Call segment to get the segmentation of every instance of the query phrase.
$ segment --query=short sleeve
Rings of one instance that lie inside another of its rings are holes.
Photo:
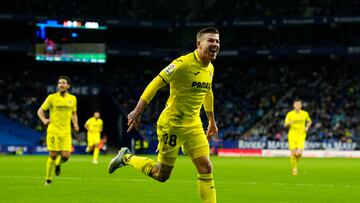
[[[74,95],[74,103],[73,107],[72,112],[76,112],[77,110],[77,99]]]
[[[45,111],[47,111],[51,106],[51,99],[52,97],[53,96],[49,95],[41,106],[41,108]]]
[[[166,84],[169,84],[174,78],[179,77],[181,71],[180,71],[184,65],[184,63],[181,57],[175,60],[162,70],[159,74],[159,76],[163,79]]]

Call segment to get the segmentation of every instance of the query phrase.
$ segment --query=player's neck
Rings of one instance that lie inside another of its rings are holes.
[[[65,91],[63,92],[59,92],[60,96],[65,97],[67,92]]]
[[[298,113],[302,110],[301,109],[297,109],[299,110],[295,109],[295,112]]]
[[[199,56],[201,61],[201,62],[205,67],[209,65],[210,61],[211,60],[209,60],[204,57]]]
[[[207,56],[203,56],[199,51],[200,50],[196,50],[200,59],[200,62],[204,65],[202,66],[206,66],[205,67],[209,65],[210,61],[210,60],[205,57]]]

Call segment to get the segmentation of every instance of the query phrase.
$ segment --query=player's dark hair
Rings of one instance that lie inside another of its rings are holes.
[[[293,103],[298,102],[302,102],[302,100],[298,98],[296,98],[293,102]]]
[[[219,32],[217,28],[213,27],[207,27],[205,28],[204,28],[198,31],[197,35],[196,36],[197,41],[200,37],[201,38],[204,34],[210,33],[215,34],[219,34]]]
[[[63,76],[59,76],[58,78],[58,82],[60,79],[63,79],[67,81],[67,85],[68,83],[70,86],[71,82],[71,81],[69,77],[67,76],[61,75]]]

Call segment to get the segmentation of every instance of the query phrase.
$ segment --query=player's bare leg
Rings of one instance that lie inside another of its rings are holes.
[[[173,166],[170,166],[159,163],[157,163],[152,169],[150,175],[152,178],[160,182],[166,182],[169,178],[173,169]]]

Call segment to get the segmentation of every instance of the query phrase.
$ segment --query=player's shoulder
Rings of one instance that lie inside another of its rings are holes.
[[[304,110],[301,110],[301,113],[306,115],[307,114],[308,116],[308,112]]]
[[[72,99],[75,99],[76,101],[76,96],[70,93],[69,92],[67,96]]]
[[[174,71],[178,72],[180,69],[180,71],[187,68],[190,60],[189,58],[189,54],[187,54],[179,57],[174,60],[166,67],[165,67],[163,71],[167,74],[165,75],[171,75]]]
[[[59,96],[58,92],[54,92],[56,93],[52,93],[47,96],[47,99],[53,99],[59,97]]]
[[[186,64],[192,63],[195,59],[196,61],[196,57],[194,52],[190,52],[190,53],[185,54],[177,58],[172,62],[176,64],[179,66],[188,65]]]
[[[52,93],[47,96],[49,97],[54,97],[59,96],[58,92],[54,92],[56,93]]]
[[[295,110],[292,110],[288,112],[287,115],[287,116],[291,116],[295,115]]]

